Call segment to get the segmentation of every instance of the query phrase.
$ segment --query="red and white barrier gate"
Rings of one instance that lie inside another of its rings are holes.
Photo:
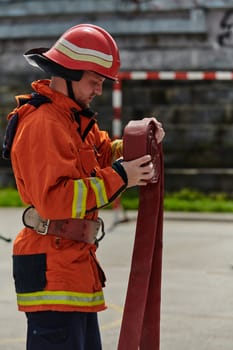
[[[149,72],[141,71],[126,71],[124,72],[120,72],[118,76],[118,81],[113,83],[113,93],[112,97],[113,115],[112,130],[113,134],[113,138],[117,138],[121,137],[122,133],[122,80],[167,80],[177,80],[184,81],[188,80],[192,81],[215,80],[226,81],[233,80],[233,71],[153,71],[147,71]]]
[[[202,80],[211,81],[209,80],[229,81],[233,80],[233,71],[125,71],[118,74],[118,81],[114,82],[113,85],[112,102],[113,110],[112,131],[113,139],[121,138],[122,134],[122,84],[123,80],[153,80],[170,81],[174,80],[187,81],[187,80],[194,81],[204,81]],[[124,214],[123,220],[119,220],[120,214],[122,211],[122,209],[119,197],[113,204],[113,208],[115,213],[115,218],[114,223],[125,221],[128,221],[125,213]]]

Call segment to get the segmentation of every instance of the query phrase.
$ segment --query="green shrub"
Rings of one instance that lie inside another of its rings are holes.
[[[192,211],[197,212],[233,212],[233,200],[230,196],[225,193],[212,193],[208,194],[208,195],[196,190],[185,188],[179,191],[170,193],[166,192],[164,196],[164,209],[167,211],[184,211],[188,212]],[[132,188],[123,193],[121,199],[122,204],[125,209],[129,210],[138,208],[139,201],[138,198],[139,193],[138,188]]]
[[[205,212],[233,212],[233,200],[230,196],[225,193],[211,193],[207,195],[199,191],[198,191],[185,188],[178,192],[168,193],[165,194],[164,202],[164,206],[165,210],[172,211],[184,211]]]
[[[17,191],[18,190],[16,190],[12,188],[8,188],[4,189],[0,189],[0,207],[19,207],[23,206],[23,204]]]
[[[167,211],[173,211],[214,212],[229,212],[233,213],[233,198],[229,195],[225,193],[212,193],[207,195],[199,191],[194,190],[185,188],[179,191],[170,193],[165,193],[164,200],[164,209]],[[24,206],[18,194],[17,190],[10,188],[0,189],[0,207],[19,207]],[[134,210],[138,209],[139,201],[139,191],[137,187],[133,187],[124,192],[121,197],[121,202],[124,209],[129,210]],[[109,209],[113,206],[108,206]]]

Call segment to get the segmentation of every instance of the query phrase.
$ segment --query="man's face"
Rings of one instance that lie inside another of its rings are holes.
[[[81,80],[79,81],[73,81],[73,83],[72,84],[75,98],[78,104],[83,108],[89,107],[89,106],[91,102],[94,98],[96,96],[100,96],[102,93],[103,83],[105,80],[105,78],[96,73],[89,71],[84,71],[84,73]]]

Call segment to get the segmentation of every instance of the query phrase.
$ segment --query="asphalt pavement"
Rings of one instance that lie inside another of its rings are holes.
[[[164,232],[161,320],[161,350],[233,350],[233,215],[229,214],[165,213]],[[127,220],[114,225],[116,219],[125,219],[119,214],[118,218],[113,211],[102,211],[101,215],[105,221],[106,235],[98,250],[98,258],[107,275],[107,284],[105,290],[105,296],[108,307],[106,311],[99,313],[99,317],[103,346],[103,350],[116,350],[125,298],[130,267],[136,223],[137,212],[127,212]],[[0,350],[25,350],[25,339],[26,327],[24,314],[17,311],[14,288],[12,277],[12,240],[10,243],[0,239]],[[22,209],[2,208],[0,212],[0,235],[13,240],[21,226],[21,218]]]

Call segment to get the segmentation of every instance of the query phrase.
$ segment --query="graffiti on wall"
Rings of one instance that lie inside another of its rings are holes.
[[[218,42],[221,46],[228,47],[232,47],[233,49],[233,10],[228,10],[230,11],[226,11],[223,17],[220,22],[220,26],[221,30],[220,34],[218,36]]]

